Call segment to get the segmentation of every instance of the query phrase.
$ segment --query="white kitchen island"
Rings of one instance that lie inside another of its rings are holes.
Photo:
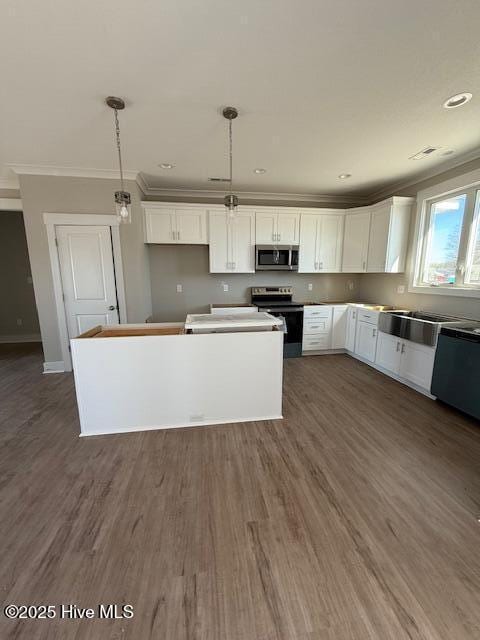
[[[278,320],[272,317],[271,327],[244,331],[234,327],[229,331],[224,320],[220,333],[189,333],[184,324],[159,324],[100,326],[72,340],[71,349],[82,436],[272,419],[282,418],[283,334],[278,328]]]

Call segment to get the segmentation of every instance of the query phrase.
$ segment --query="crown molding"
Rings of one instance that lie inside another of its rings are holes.
[[[445,172],[472,161],[480,158],[480,149],[478,148],[460,155],[435,167],[430,168],[407,179],[392,183],[368,196],[369,204],[390,197],[397,192],[410,187],[426,180],[439,176]]]
[[[35,175],[84,178],[115,179],[119,179],[119,174],[118,170],[110,170],[90,168],[66,167],[62,166],[44,165],[22,164],[10,163],[6,165],[17,175]],[[137,180],[138,171],[127,170],[123,172],[125,180]]]
[[[310,194],[258,192],[238,191],[237,189],[236,193],[243,201],[256,200],[256,201],[289,202],[327,203],[332,204],[359,205],[368,202],[368,198],[364,196]],[[164,198],[192,199],[203,198],[207,199],[222,198],[226,192],[222,190],[200,189],[183,189],[150,187],[143,177],[140,183],[137,177],[137,183],[143,192],[145,196]]]

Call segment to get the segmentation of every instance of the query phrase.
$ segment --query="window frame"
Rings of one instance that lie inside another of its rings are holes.
[[[480,297],[480,284],[470,284],[463,282],[467,272],[467,266],[466,262],[470,255],[470,250],[473,243],[472,235],[474,231],[475,212],[477,215],[477,225],[480,225],[480,170],[471,173],[449,181],[436,186],[418,194],[418,202],[417,221],[414,238],[408,292],[438,295],[476,297]],[[462,278],[461,284],[430,284],[423,281],[424,271],[432,225],[431,209],[435,203],[463,194],[467,195],[459,248],[459,255],[456,279]],[[470,182],[468,176],[476,179]]]

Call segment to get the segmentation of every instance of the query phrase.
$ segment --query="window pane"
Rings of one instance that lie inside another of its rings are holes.
[[[474,220],[472,228],[472,235],[470,239],[470,244],[468,254],[468,261],[466,267],[466,275],[465,282],[469,284],[480,284],[480,204],[480,191],[477,191]]]
[[[429,238],[424,269],[424,282],[441,285],[450,284],[455,284],[457,264],[466,200],[466,193],[458,196],[434,203],[431,207]]]

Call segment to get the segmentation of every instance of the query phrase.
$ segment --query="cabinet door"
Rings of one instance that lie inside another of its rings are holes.
[[[277,243],[277,214],[274,212],[256,212],[256,244],[261,245],[271,245]]]
[[[332,341],[332,349],[345,349],[346,347],[347,316],[347,306],[334,306],[333,309]]]
[[[300,228],[300,215],[296,213],[283,213],[279,212],[277,216],[277,242],[284,245],[295,244],[299,244]]]
[[[210,211],[209,216],[209,233],[210,237],[209,246],[209,260],[211,273],[223,273],[231,271],[231,264],[232,260],[230,256],[230,246],[231,242],[230,235],[230,229],[225,212],[221,211]]]
[[[388,247],[391,211],[391,205],[387,204],[379,208],[374,209],[371,214],[367,266],[367,272],[385,272],[386,268],[387,252]]]
[[[344,215],[319,215],[319,241],[318,264],[319,271],[324,272],[337,272],[341,271],[342,261],[342,249],[343,239],[344,219]]]
[[[402,341],[396,337],[379,331],[375,362],[376,364],[393,373],[398,374],[400,369],[401,349]]]
[[[228,223],[231,229],[231,243],[232,249],[231,254],[232,270],[237,273],[251,273],[255,272],[255,214],[248,212],[238,212],[233,219],[230,219]]]
[[[342,271],[352,273],[366,271],[368,248],[369,235],[370,215],[368,211],[351,214],[347,214],[345,218],[344,241],[342,267]]]
[[[176,239],[178,243],[187,244],[208,244],[207,233],[206,210],[192,209],[175,209],[176,229]]]
[[[373,363],[375,361],[377,338],[377,328],[371,324],[361,321],[357,321],[357,327],[355,345],[355,353],[368,361]]]
[[[319,223],[320,216],[309,214],[302,214],[301,218],[299,256],[299,266],[298,271],[301,273],[315,273],[318,269],[318,252],[317,239],[318,241],[317,227]]]
[[[176,243],[175,228],[175,214],[174,210],[169,210],[145,209],[145,221],[146,243],[160,243],[164,244],[171,243]]]
[[[349,351],[354,352],[355,350],[356,325],[357,319],[357,309],[354,307],[348,307],[347,312],[347,322],[346,335],[345,348]]]
[[[403,341],[401,349],[400,376],[424,389],[430,391],[435,355],[435,348],[408,341]]]

